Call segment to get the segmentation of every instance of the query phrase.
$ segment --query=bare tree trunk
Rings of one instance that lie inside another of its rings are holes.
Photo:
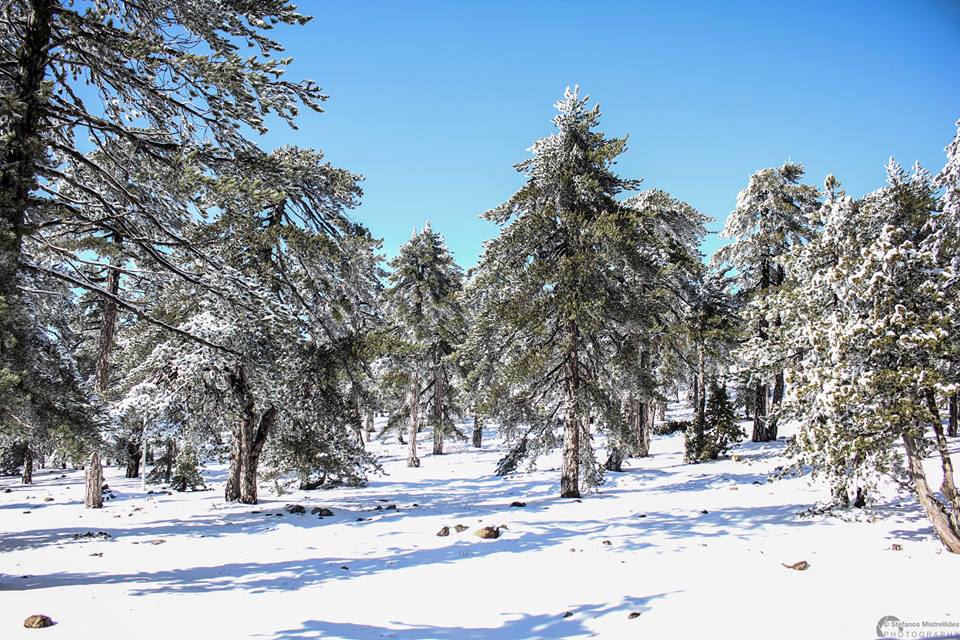
[[[776,413],[781,406],[785,393],[785,382],[783,372],[778,372],[774,384],[772,402],[772,408],[775,415],[769,418],[766,433],[767,440],[774,441],[777,439],[778,431],[778,420]]]
[[[86,471],[85,502],[85,508],[98,509],[103,507],[103,499],[102,490],[103,480],[102,467],[99,454],[95,452],[91,455]]]
[[[420,393],[419,384],[419,378],[415,375],[410,392],[410,413],[409,444],[410,448],[407,467],[420,467],[420,461],[417,455],[417,436],[419,429],[419,397]]]
[[[34,456],[33,449],[28,442],[25,447],[24,454],[21,481],[24,485],[32,484],[34,461]]]
[[[564,433],[561,478],[561,498],[579,498],[580,429],[579,388],[578,335],[577,326],[570,326],[568,336],[569,343],[567,350],[567,408],[564,420]]]
[[[941,492],[950,505],[950,520],[954,529],[960,532],[960,495],[957,490],[954,477],[954,471],[947,441],[944,433],[934,392],[932,389],[927,389],[925,394],[929,410],[933,418],[933,429],[937,448],[941,461],[941,468],[944,476],[941,486]]]
[[[140,468],[141,490],[146,493],[146,482],[149,447],[147,435],[147,422],[144,418],[141,442],[141,454]]]
[[[908,470],[913,481],[918,500],[939,538],[949,551],[960,554],[960,531],[948,515],[944,507],[936,497],[930,488],[923,470],[922,461],[913,438],[907,432],[902,435],[908,463]]]
[[[126,465],[125,478],[139,478],[140,460],[141,453],[135,442],[131,440],[127,440],[125,444],[126,458]]]
[[[444,387],[442,370],[439,370],[439,356],[437,359],[437,371],[434,377],[434,383],[433,398],[435,422],[433,432],[433,455],[442,455],[444,444],[444,422],[443,405]]]
[[[366,411],[366,417],[364,433],[365,438],[364,439],[367,444],[371,441],[371,434],[373,434],[375,430],[374,424],[375,424],[374,412],[371,410]]]
[[[115,336],[117,317],[117,304],[115,300],[119,293],[121,259],[114,256],[108,269],[106,288],[112,297],[104,298],[103,305],[100,334],[98,343],[95,374],[96,391],[102,395],[109,387],[111,363],[110,358],[115,342]],[[115,245],[120,245],[120,237],[114,233],[112,240]]]
[[[609,451],[607,459],[604,464],[604,468],[608,471],[615,472],[622,472],[622,465],[624,458],[622,450],[618,447],[614,446]]]
[[[694,408],[694,421],[698,424],[700,429],[704,428],[706,398],[705,377],[705,357],[703,344],[697,344],[697,357],[696,386],[700,391],[697,395],[697,401]]]
[[[476,448],[482,447],[482,439],[483,431],[482,418],[476,415],[474,417],[474,423],[472,437],[472,446]]]
[[[231,444],[229,468],[225,490],[225,501],[236,501],[240,499],[240,483],[241,461],[242,451],[239,421],[233,424],[231,431]]]
[[[634,422],[634,431],[637,444],[636,457],[645,457],[649,455],[652,424],[652,416],[651,399],[641,396],[634,400],[634,407],[631,412]],[[645,349],[640,352],[640,367],[643,375],[645,377],[650,366],[650,353]],[[642,394],[646,394],[648,390],[642,390]]]
[[[954,393],[949,396],[948,401],[948,435],[955,438],[958,434],[958,394]]]
[[[666,416],[667,404],[664,400],[663,402],[658,402],[657,405],[656,419],[662,421],[666,421]]]
[[[241,449],[240,502],[244,504],[257,504],[258,500],[257,475],[260,457],[264,446],[277,415],[277,409],[272,405],[261,415],[255,431],[252,420],[245,424],[241,421]]]
[[[757,442],[763,442],[767,441],[766,415],[767,399],[767,385],[759,382],[755,386],[754,405],[754,421],[752,437],[752,441]]]

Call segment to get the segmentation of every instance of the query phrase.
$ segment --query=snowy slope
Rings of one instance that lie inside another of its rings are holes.
[[[143,497],[137,480],[124,480],[111,470],[106,481],[119,493],[101,512],[82,509],[82,472],[40,472],[31,488],[3,478],[0,496],[0,638],[378,638],[476,640],[492,638],[875,638],[878,618],[891,614],[903,620],[960,620],[957,592],[944,587],[960,568],[960,558],[943,551],[912,500],[890,502],[875,510],[834,517],[796,515],[827,494],[803,478],[768,481],[783,444],[741,445],[734,451],[744,459],[692,465],[682,464],[682,436],[655,438],[650,459],[632,460],[626,473],[611,474],[602,490],[579,501],[557,499],[558,458],[542,459],[538,470],[501,480],[491,474],[499,454],[493,441],[478,452],[450,442],[448,455],[433,457],[423,445],[419,470],[404,467],[404,446],[373,444],[384,456],[387,475],[375,478],[368,488],[301,492],[277,498],[264,489],[261,506],[226,505],[222,499],[222,468],[209,471],[215,491]],[[329,507],[335,516],[280,514],[287,503]],[[46,630],[24,630],[22,620],[34,612],[50,615],[58,624]],[[498,540],[481,540],[472,534],[483,525],[508,525]],[[72,540],[73,534],[108,531],[110,540]],[[810,562],[807,571],[793,571],[781,563]],[[452,528],[448,538],[435,535],[444,525]],[[457,523],[471,527],[461,534],[452,530]],[[515,499],[528,503],[524,508],[510,508]]]

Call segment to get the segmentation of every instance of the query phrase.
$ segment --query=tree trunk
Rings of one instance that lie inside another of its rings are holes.
[[[103,507],[103,497],[102,492],[103,478],[101,461],[98,453],[94,452],[91,456],[86,471],[85,507],[91,509],[98,509]]]
[[[958,434],[958,409],[958,394],[954,393],[949,396],[948,401],[948,435],[955,438]]]
[[[34,461],[34,455],[33,450],[29,443],[27,443],[24,452],[21,482],[25,485],[32,484]]]
[[[229,502],[240,500],[240,488],[241,454],[242,456],[240,430],[238,421],[231,427],[231,444],[228,474],[225,489],[225,500]]]
[[[951,524],[955,530],[960,531],[960,499],[955,482],[952,461],[949,451],[949,446],[944,433],[934,392],[932,389],[928,389],[925,393],[929,411],[931,412],[936,445],[941,461],[941,468],[944,476],[941,486],[941,492],[948,503],[949,507]]]
[[[930,488],[923,470],[922,461],[913,438],[909,433],[904,433],[902,437],[906,453],[909,473],[913,481],[918,500],[939,538],[949,551],[960,554],[960,531],[951,520],[944,507],[936,497]]]
[[[419,385],[419,378],[415,375],[410,392],[410,413],[409,444],[410,448],[407,467],[420,467],[420,461],[417,455],[417,436],[419,429],[419,396],[420,392]]]
[[[433,455],[442,455],[444,444],[444,386],[442,370],[439,369],[439,356],[437,359],[437,371],[434,377],[433,406],[435,421],[433,432]]]
[[[622,450],[618,447],[614,446],[609,451],[607,460],[605,462],[604,467],[607,471],[616,472],[622,472],[622,465],[624,458]]]
[[[657,402],[657,412],[656,419],[662,421],[666,421],[666,416],[667,404],[664,400],[663,402]]]
[[[695,373],[691,380],[691,384],[692,406],[696,412],[696,408],[700,403],[700,399],[701,393],[698,381],[698,377]]]
[[[169,484],[171,480],[176,454],[176,446],[173,439],[167,439],[166,446],[164,473],[164,477],[165,483]]]
[[[482,418],[475,415],[474,418],[474,423],[472,437],[472,445],[474,448],[478,448],[482,447],[482,437],[483,433]]]
[[[697,344],[697,359],[696,382],[697,387],[700,391],[697,395],[697,401],[694,408],[694,421],[699,424],[702,430],[705,426],[705,411],[706,399],[705,376],[705,356],[703,344]]]
[[[752,441],[757,442],[763,442],[767,441],[768,432],[766,427],[767,385],[758,382],[755,387],[754,402],[754,420],[752,437]]]
[[[779,372],[776,376],[773,391],[772,404],[772,408],[775,414],[768,421],[766,437],[767,441],[776,441],[778,433],[778,418],[776,414],[782,404],[785,393],[785,381],[783,372]]]
[[[117,302],[112,298],[104,298],[101,322],[101,329],[98,343],[95,374],[95,389],[102,396],[108,388],[110,377],[110,358],[115,342],[115,334],[117,318]],[[115,297],[119,295],[120,272],[121,261],[118,255],[111,260],[111,265],[108,269],[106,288],[111,295]],[[120,245],[120,237],[115,233],[112,238],[114,244]]]
[[[146,482],[149,447],[147,435],[147,422],[144,418],[141,440],[141,456],[140,467],[141,489],[145,494],[146,491]]]
[[[561,479],[561,498],[579,498],[580,429],[579,386],[578,333],[576,326],[571,326],[569,330],[569,342],[567,350],[567,409],[564,421],[564,434]]]
[[[129,440],[125,442],[126,460],[126,465],[125,478],[139,478],[140,460],[141,453],[135,442]]]
[[[24,31],[18,35],[22,40],[9,61],[5,75],[10,84],[4,88],[4,100],[18,107],[9,112],[4,128],[5,137],[0,165],[0,374],[9,379],[18,376],[29,366],[23,333],[30,330],[32,320],[25,312],[17,285],[27,209],[31,203],[31,192],[37,187],[37,163],[45,151],[40,136],[44,121],[45,94],[43,88],[50,51],[52,17],[55,4],[53,0],[34,0],[29,4],[32,10]],[[6,41],[5,46],[14,44]]]
[[[366,443],[369,443],[373,434],[375,430],[374,424],[375,424],[374,411],[367,411],[366,416],[365,426],[364,433],[365,437],[364,439]]]
[[[634,400],[634,406],[631,413],[634,421],[634,431],[637,444],[636,457],[645,457],[649,455],[652,421],[652,414],[651,401],[642,396]],[[645,378],[650,365],[650,352],[643,349],[640,354],[640,370]],[[648,390],[642,390],[640,394],[646,394]]]

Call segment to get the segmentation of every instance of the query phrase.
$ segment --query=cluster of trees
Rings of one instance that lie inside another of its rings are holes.
[[[960,134],[948,149],[948,164],[937,176],[889,164],[889,185],[858,200],[847,196],[831,175],[821,189],[803,183],[803,168],[796,162],[755,172],[726,222],[727,245],[707,264],[699,250],[709,219],[687,203],[614,171],[628,140],[599,132],[600,110],[573,88],[556,104],[555,133],[534,143],[530,157],[515,166],[526,180],[517,193],[482,216],[501,228],[466,274],[428,222],[384,265],[379,241],[347,214],[359,201],[361,176],[331,165],[315,150],[288,147],[266,152],[250,139],[272,119],[294,125],[299,109],[319,110],[325,97],[313,83],[284,80],[280,45],[269,37],[271,27],[307,22],[286,0],[247,3],[158,0],[75,3],[59,0],[10,0],[0,14],[0,392],[0,465],[29,479],[36,462],[86,465],[89,506],[100,506],[101,456],[125,467],[128,476],[168,481],[181,490],[200,486],[199,461],[220,456],[229,462],[225,499],[255,504],[259,479],[311,488],[336,483],[361,484],[377,463],[365,450],[378,412],[390,415],[384,430],[409,448],[409,466],[420,466],[417,434],[429,426],[436,456],[473,416],[473,446],[481,446],[483,421],[495,421],[508,444],[497,473],[506,474],[545,451],[562,447],[561,496],[576,497],[631,458],[649,455],[651,434],[669,399],[686,393],[695,410],[686,435],[688,461],[714,460],[743,435],[734,412],[744,411],[756,442],[774,441],[785,418],[802,425],[791,447],[800,463],[828,476],[840,502],[865,495],[879,474],[894,474],[908,482],[946,546],[960,553],[960,505],[946,438],[957,430],[960,233]],[[935,450],[945,476],[939,495],[930,487],[921,462]]]

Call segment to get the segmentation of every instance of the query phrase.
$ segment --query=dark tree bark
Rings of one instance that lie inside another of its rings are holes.
[[[134,441],[130,440],[125,442],[126,463],[125,478],[135,478],[139,477],[141,450]]]
[[[649,455],[653,415],[652,406],[652,400],[645,397],[647,390],[640,390],[644,397],[634,398],[634,406],[631,412],[634,423],[633,427],[636,440],[636,450],[633,454],[637,457],[645,457]],[[645,378],[650,367],[650,352],[643,349],[640,354],[640,370]]]
[[[99,454],[95,452],[91,455],[86,471],[85,498],[85,508],[98,509],[103,507],[103,499],[102,490],[103,482],[102,467]]]
[[[364,432],[364,439],[366,443],[369,443],[373,434],[375,430],[374,424],[375,424],[374,411],[367,411]]]
[[[785,393],[785,382],[783,372],[778,372],[776,376],[773,390],[772,403],[774,413],[781,407]],[[778,433],[778,418],[774,415],[768,419],[768,424],[766,430],[766,439],[769,441],[776,441]]]
[[[444,386],[443,375],[440,365],[440,358],[438,354],[435,360],[435,373],[433,387],[433,409],[435,422],[433,432],[433,455],[442,455],[444,446]]]
[[[413,468],[420,466],[420,461],[417,454],[417,436],[419,429],[419,399],[420,393],[418,376],[414,376],[410,393],[410,413],[409,442],[410,448],[407,466]]]
[[[482,419],[478,416],[474,416],[474,422],[472,436],[472,445],[474,448],[478,448],[482,447],[482,440],[483,430]]]
[[[22,484],[32,484],[34,461],[34,456],[33,449],[28,442],[25,447],[23,461],[21,480]]]
[[[238,421],[234,423],[231,429],[231,445],[229,463],[229,467],[225,489],[225,500],[229,502],[240,500],[240,491],[241,457],[242,453],[241,446],[241,435]]]
[[[580,415],[579,400],[580,390],[579,386],[578,333],[576,326],[571,326],[568,333],[566,394],[567,398],[567,409],[564,421],[564,433],[561,478],[561,498],[579,498],[580,429],[579,421],[583,418]]]
[[[694,407],[694,421],[703,429],[705,417],[706,394],[705,379],[705,358],[704,349],[702,344],[697,344],[697,366],[695,383],[700,392],[696,395],[697,401]]]
[[[766,442],[768,433],[766,424],[767,404],[767,398],[768,388],[765,384],[758,382],[755,387],[753,404],[754,412],[754,420],[752,437],[752,441],[757,442]]]
[[[111,297],[104,298],[96,362],[95,377],[96,390],[102,395],[109,388],[111,355],[115,342],[115,335],[118,310],[116,300],[119,293],[120,273],[120,258],[113,258],[108,271],[106,289]],[[120,245],[120,237],[114,233],[112,240],[116,244]]]
[[[948,401],[948,435],[955,438],[958,434],[958,413],[960,413],[958,410],[960,403],[958,403],[958,394],[954,393],[949,396]]]
[[[622,472],[622,465],[624,458],[622,450],[617,447],[612,447],[609,452],[607,459],[604,464],[604,468],[608,471],[615,472]]]

